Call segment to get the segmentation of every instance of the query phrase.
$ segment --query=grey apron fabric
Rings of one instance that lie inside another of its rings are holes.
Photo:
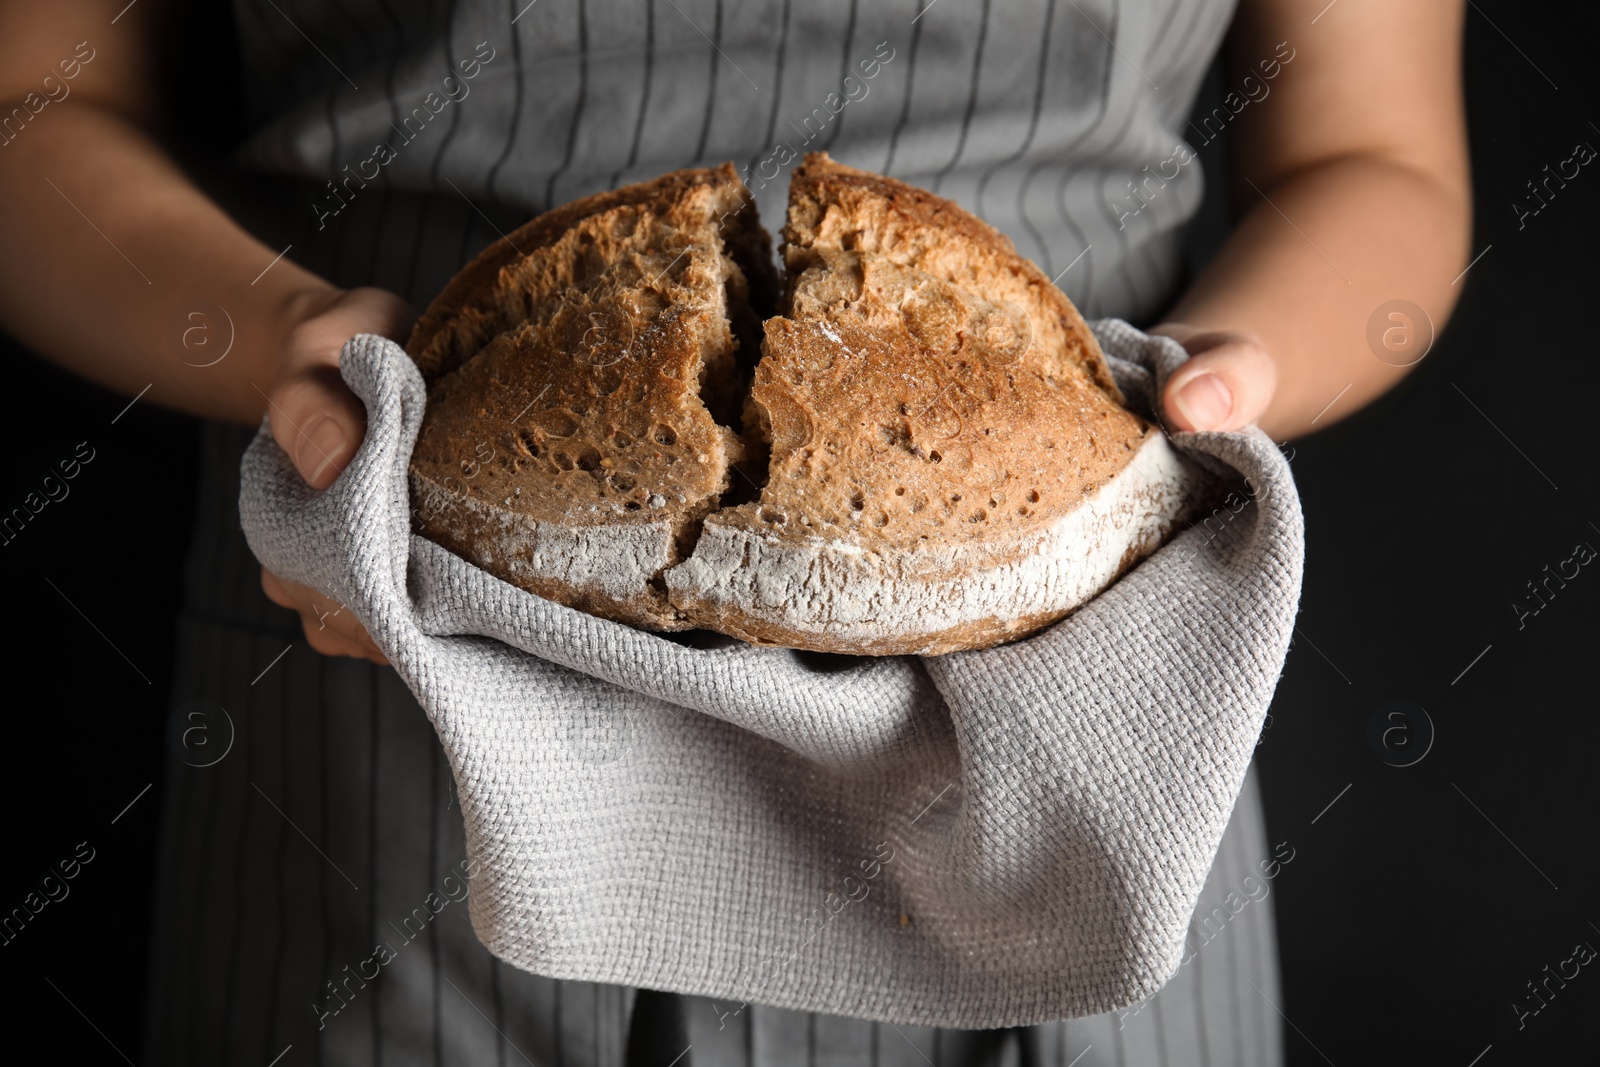
[[[364,446],[329,491],[310,491],[265,429],[244,456],[240,513],[251,551],[274,573],[328,592],[360,619],[428,712],[449,758],[465,823],[474,929],[496,955],[537,973],[922,1026],[1000,1028],[1110,1011],[1155,994],[1179,966],[1190,919],[1237,797],[1293,630],[1303,557],[1302,519],[1285,460],[1261,432],[1175,435],[1173,443],[1196,461],[1251,488],[1238,507],[1183,533],[1090,603],[1039,636],[994,649],[933,658],[833,659],[730,642],[697,648],[576,611],[516,589],[412,533],[406,473],[426,394],[418,371],[398,345],[364,334],[344,346],[342,375],[369,410]],[[1094,325],[1130,404],[1148,410],[1166,377],[1187,357],[1181,347],[1109,319]]]
[[[1008,235],[1089,314],[1141,320],[1160,312],[1180,280],[1181,229],[1199,206],[1205,184],[1198,162],[1162,170],[1187,135],[1184,119],[1233,11],[1234,0],[489,0],[235,0],[253,133],[239,155],[242,166],[307,179],[283,205],[295,257],[352,283],[382,282],[426,302],[462,262],[454,241],[432,242],[435,227],[473,226],[468,255],[537,211],[587,194],[675,169],[731,161],[754,177],[784,144],[798,153],[823,148],[846,164],[893,175],[957,200]],[[755,191],[762,216],[773,231],[782,223],[789,164]],[[422,209],[393,199],[396,192],[434,193],[440,202]]]
[[[702,161],[754,166],[883,40],[896,55],[814,142],[841,160],[940,188],[1005,231],[1090,313],[1153,316],[1180,281],[1176,236],[1200,199],[1198,163],[1119,229],[1116,193],[1171,153],[1192,97],[1231,14],[1233,0],[1031,0],[1015,3],[789,3],[376,0],[235,0],[251,134],[243,165],[280,175],[277,192],[247,206],[251,226],[274,248],[341,285],[385,285],[421,307],[472,254],[549,202]],[[451,901],[366,988],[350,977],[386,937],[466,858],[459,807],[432,725],[391,670],[317,656],[301,639],[298,619],[265,600],[237,518],[239,459],[253,432],[208,425],[174,706],[200,701],[226,713],[234,747],[214,766],[187,752],[169,771],[147,1063],[408,1063],[620,1063],[632,992],[621,987],[539,977],[497,961],[476,940],[463,908]],[[1173,980],[1141,1009],[1038,1027],[1027,1038],[1046,1064],[1280,1063],[1271,905],[1240,881],[1274,860],[1249,776],[1206,884],[1185,960]],[[983,1057],[962,1034],[836,1018],[689,997],[690,1063],[956,1063]],[[399,125],[481,40],[498,49],[466,99],[447,104],[419,133]],[[316,225],[331,182],[370,156],[374,131],[400,147],[378,182],[348,184],[340,213]],[[719,101],[739,93],[762,98],[767,122],[730,121]],[[761,193],[767,223],[781,222],[782,174]],[[1204,917],[1243,898],[1250,903],[1224,926]],[[771,93],[753,92],[724,56]]]

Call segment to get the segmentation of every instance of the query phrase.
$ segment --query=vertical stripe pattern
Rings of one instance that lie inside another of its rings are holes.
[[[1175,295],[1180,228],[1198,207],[1202,186],[1198,163],[1185,163],[1174,178],[1146,181],[1180,144],[1210,136],[1184,127],[1184,117],[1232,12],[1233,0],[979,0],[861,4],[856,0],[796,4],[789,0],[464,0],[347,0],[342,8],[234,0],[245,41],[245,77],[252,130],[240,160],[259,170],[326,179],[353,172],[383,142],[393,156],[356,198],[384,198],[391,189],[444,196],[506,228],[555,203],[678,168],[731,160],[766,183],[757,198],[772,229],[782,221],[784,172],[801,153],[825,147],[841,160],[933,188],[986,218],[1053,276],[1076,264],[1059,282],[1087,313],[1148,320]],[[416,259],[369,229],[357,234],[370,259],[346,272],[366,282]],[[418,281],[398,276],[392,284],[430,296]],[[290,216],[315,212],[309,201],[284,208]],[[335,228],[356,229],[345,207]],[[789,161],[763,173],[774,154]],[[477,64],[463,80],[461,62]]]
[[[1184,137],[1179,124],[1231,14],[1232,0],[915,0],[878,4],[775,0],[341,0],[336,4],[236,0],[250,133],[241,161],[281,177],[282,195],[255,224],[266,240],[339,285],[385,284],[421,307],[479,249],[535,212],[577,196],[673,169],[731,159],[756,177],[780,144],[798,153],[826,146],[838,159],[938,189],[1005,231],[1091,315],[1152,316],[1174,294],[1180,229],[1199,204],[1198,162],[1135,202],[1128,194]],[[635,990],[539,977],[500,963],[474,937],[460,875],[465,846],[452,781],[429,721],[391,670],[311,652],[293,616],[266,601],[237,520],[238,464],[248,431],[205,428],[200,503],[187,571],[175,699],[224,708],[232,726],[228,755],[206,767],[174,758],[169,769],[147,1061],[182,1064],[293,1062],[336,1065],[615,1064],[672,1030],[629,1029]],[[655,1049],[647,1061],[692,1065],[801,1064],[1276,1065],[1282,1061],[1267,843],[1254,778],[1248,781],[1205,888],[1185,961],[1160,995],[1125,1012],[1011,1031],[940,1031],[680,997],[677,1013],[643,1013],[681,1021],[686,1049]],[[783,165],[756,194],[769,229],[783,221]],[[392,153],[375,180],[347,180],[382,142]]]

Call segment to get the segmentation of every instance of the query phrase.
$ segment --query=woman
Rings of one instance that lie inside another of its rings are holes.
[[[336,374],[339,345],[363,330],[403,339],[415,308],[499,231],[566,199],[677,168],[734,159],[750,176],[769,226],[782,218],[784,143],[935,189],[989,219],[1043,266],[1090,316],[1120,315],[1178,339],[1195,356],[1167,385],[1162,414],[1174,429],[1233,429],[1254,422],[1281,441],[1337,421],[1392,386],[1405,371],[1367,342],[1371,321],[1392,329],[1385,306],[1404,299],[1442,326],[1468,253],[1470,207],[1458,63],[1463,5],[1281,0],[982,0],[729,4],[716,0],[348,0],[327,4],[235,0],[246,111],[237,166],[272,178],[248,231],[199,191],[154,139],[163,111],[155,86],[174,4],[10,5],[0,12],[0,196],[0,322],[39,353],[110,387],[207,418],[204,480],[182,629],[178,697],[226,707],[239,731],[233,751],[211,767],[176,766],[168,790],[148,1060],[164,1063],[611,1063],[796,1062],[1280,1063],[1270,908],[1262,898],[1219,931],[1197,930],[1176,978],[1147,1004],[1102,1017],[1005,1033],[917,1030],[541,978],[499,964],[474,939],[457,892],[462,830],[432,729],[354,617],[315,591],[257,572],[236,526],[238,455],[262,416],[311,486],[329,486],[360,443],[365,415]],[[1227,130],[1233,150],[1239,225],[1203,274],[1181,289],[1180,233],[1201,199],[1197,147]],[[1223,843],[1200,909],[1285,855],[1268,849],[1252,782]],[[1186,126],[1196,87],[1227,32],[1230,67],[1222,107]],[[377,978],[361,966],[390,928],[403,945]],[[426,922],[393,927],[427,898]]]

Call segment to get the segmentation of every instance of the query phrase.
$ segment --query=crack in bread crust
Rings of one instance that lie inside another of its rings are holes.
[[[749,258],[761,246],[752,200],[730,168],[683,173],[580,202],[534,220],[486,252],[462,273],[471,285],[448,287],[412,334],[413,358],[435,375],[412,463],[413,478],[431,491],[420,495],[417,531],[469,558],[496,561],[485,568],[526,589],[594,612],[661,628],[681,627],[655,578],[690,548],[699,524],[730,485],[730,467],[744,455],[740,435],[718,422],[704,400],[715,398],[723,414],[737,411],[742,396],[728,298],[749,302],[774,289],[770,265]],[[563,563],[544,548],[562,527],[573,532],[563,543],[583,558]],[[609,554],[630,562],[607,581],[569,581],[562,575],[609,573]],[[642,530],[652,530],[649,554],[641,546]],[[648,554],[653,569],[634,573]]]
[[[489,246],[456,274],[418,319],[405,346],[429,385],[472,358],[497,333],[512,325],[500,314],[500,272],[515,261],[536,256],[591,217],[619,209],[637,209],[674,201],[694,186],[715,185],[736,191],[744,210],[722,217],[727,245],[744,270],[755,274],[751,279],[754,300],[771,305],[778,283],[770,265],[770,239],[756,217],[752,198],[730,162],[709,170],[683,170],[564,204],[541,214]]]
[[[660,631],[704,627],[752,641],[831,652],[935,654],[1014,640],[1058,620],[1160,545],[1202,490],[1203,476],[1169,449],[1159,431],[1125,408],[1094,337],[1069,300],[999,232],[939,196],[811,154],[794,173],[784,234],[782,294],[752,199],[730,166],[671,174],[548,211],[487,250],[460,272],[419,321],[408,346],[431,389],[411,467],[417,531],[509,583],[584,611]]]

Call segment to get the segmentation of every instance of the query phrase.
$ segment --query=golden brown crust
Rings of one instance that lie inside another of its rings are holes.
[[[1027,347],[1009,311],[969,291],[871,253],[827,252],[795,282],[790,317],[770,319],[752,396],[771,432],[770,476],[758,503],[718,512],[716,521],[743,524],[785,537],[834,536],[876,551],[892,546],[903,551],[969,541],[989,542],[1040,529],[1067,512],[1126,465],[1143,439],[1148,425],[1113,401],[1080,367],[1057,368],[1042,345]]]
[[[1069,301],[996,230],[939,196],[811,154],[793,176],[785,235],[782,315],[759,322],[778,305],[769,241],[732,166],[677,173],[565,205],[530,222],[468,264],[420,319],[408,347],[432,388],[411,466],[419,532],[497,576],[536,594],[607,618],[664,631],[703,626],[758,643],[862,654],[938,654],[1019,639],[1067,615],[1066,587],[1077,603],[1155,549],[1177,516],[1184,475],[1145,448],[1160,432],[1124,408],[1095,338]],[[757,501],[735,505],[740,460],[769,468]]]
[[[903,551],[969,541],[993,542],[1046,527],[1123,468],[1142,441],[1148,425],[1114,400],[1103,356],[1074,307],[995,230],[950,202],[899,182],[836,164],[824,154],[812,154],[793,177],[785,236],[787,315],[769,320],[751,395],[771,448],[769,478],[758,503],[721,511],[716,519],[785,537],[834,536],[875,551],[893,545]]]
[[[474,262],[438,299],[413,337],[420,363],[432,367],[460,364],[436,377],[412,460],[413,479],[430,491],[416,518],[419,532],[529,590],[601,614],[661,627],[681,625],[651,579],[686,550],[700,519],[715,506],[743,449],[734,431],[716,422],[701,395],[723,394],[734,411],[740,398],[727,301],[746,298],[749,282],[724,245],[723,230],[750,209],[748,194],[729,168],[681,174],[582,201],[539,217]],[[569,551],[596,558],[574,561],[541,558],[539,553],[564,537]]]
[[[1018,254],[1010,238],[952,202],[892,178],[852,168],[832,160],[826,152],[808,153],[791,178],[788,217],[782,231],[784,260],[791,279],[806,267],[812,249],[833,248],[882,254],[898,265],[913,267],[996,301],[1013,301],[1035,322],[1035,340],[1053,359],[1080,365],[1115,401],[1124,402],[1097,342],[1073,304],[1032,261]]]
[[[490,245],[458,272],[419,317],[405,346],[429,385],[473,356],[497,333],[512,325],[496,312],[497,278],[506,266],[549,247],[582,220],[620,208],[644,207],[677,199],[687,188],[698,185],[732,187],[740,195],[742,211],[724,223],[743,270],[758,275],[750,280],[758,298],[771,299],[777,285],[770,266],[770,240],[755,217],[753,200],[730,162],[714,168],[678,170],[652,180],[598,193],[548,210]]]
[[[1141,435],[1133,460],[1104,485],[1043,529],[998,531],[983,539],[961,540],[934,536],[906,545],[864,543],[845,529],[754,529],[737,521],[740,513],[724,510],[709,516],[692,557],[665,572],[672,601],[695,624],[754,641],[822,651],[868,654],[940,654],[1018,639],[1063,617],[1154,551],[1190,516],[1209,491],[1205,475],[1173,453],[1159,429],[1151,426]]]

